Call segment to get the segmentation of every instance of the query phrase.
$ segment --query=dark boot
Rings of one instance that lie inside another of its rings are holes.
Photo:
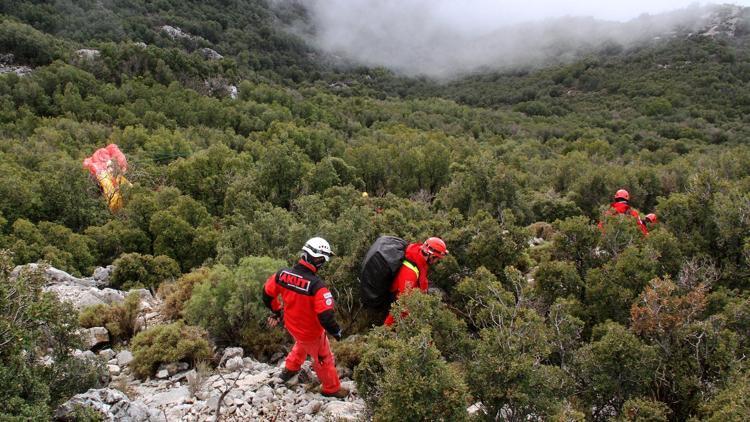
[[[327,393],[323,392],[321,393],[323,396],[336,398],[341,399],[345,399],[349,394],[349,390],[345,388],[341,387],[338,391],[331,393]]]
[[[299,373],[299,370],[293,371],[284,368],[279,377],[284,383],[288,382],[289,380]]]

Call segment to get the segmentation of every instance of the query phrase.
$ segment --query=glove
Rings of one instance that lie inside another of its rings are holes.
[[[277,311],[272,314],[274,315],[269,316],[267,320],[267,324],[269,328],[273,328],[277,326],[279,323],[283,321],[283,315],[282,311]]]

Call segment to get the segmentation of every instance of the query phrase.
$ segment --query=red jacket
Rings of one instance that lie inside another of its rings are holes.
[[[393,281],[390,289],[395,299],[405,292],[413,288],[417,287],[423,292],[427,292],[428,288],[428,281],[427,277],[428,269],[428,265],[424,256],[420,251],[422,243],[412,243],[406,247],[404,264],[402,265]],[[390,312],[385,321],[385,325],[389,326],[393,324],[394,320]],[[405,317],[408,313],[403,313],[401,317]]]
[[[308,341],[320,339],[324,329],[337,338],[341,335],[341,330],[334,317],[334,303],[332,295],[323,282],[316,274],[315,267],[301,260],[292,268],[285,268],[270,276],[267,280],[264,287],[264,304],[277,314],[283,309],[284,313],[284,325],[294,338],[301,341]]]
[[[420,250],[422,245],[421,243],[412,243],[406,247],[404,264],[402,265],[392,283],[390,291],[395,294],[395,299],[409,289],[417,287],[423,292],[427,292],[428,288],[428,279],[427,281],[428,266],[426,259]]]
[[[610,208],[605,214],[610,216],[619,215],[629,215],[635,218],[638,226],[644,235],[648,235],[648,230],[646,226],[640,218],[638,212],[632,208],[630,206],[627,202],[615,202],[610,204]],[[600,220],[598,227],[603,230],[603,224]]]

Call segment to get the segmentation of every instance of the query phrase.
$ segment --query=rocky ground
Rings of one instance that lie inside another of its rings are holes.
[[[207,367],[191,368],[185,363],[177,362],[160,366],[154,379],[142,381],[132,376],[130,367],[133,357],[129,350],[118,345],[118,351],[109,348],[109,336],[105,327],[94,327],[81,332],[89,350],[77,350],[71,352],[82,359],[99,359],[106,363],[110,377],[109,386],[77,395],[57,409],[56,417],[62,420],[79,405],[93,408],[111,421],[198,421],[215,420],[238,421],[256,420],[265,421],[356,421],[365,419],[365,407],[347,370],[341,369],[342,385],[353,392],[346,400],[326,398],[320,394],[317,380],[307,362],[300,374],[284,385],[278,378],[284,363],[268,364],[245,357],[242,348],[229,348],[223,351],[220,368],[216,369]],[[98,268],[91,277],[77,278],[54,268],[47,268],[45,273],[48,283],[46,290],[53,292],[79,310],[99,303],[110,304],[123,301],[127,293],[106,287],[112,267]],[[147,290],[137,290],[141,298],[141,319],[147,327],[164,322],[158,310],[161,302]]]
[[[317,383],[308,366],[302,374],[285,385],[277,378],[283,366],[265,364],[250,358],[241,358],[242,349],[233,347],[228,353],[235,353],[237,358],[230,358],[221,369],[208,372],[184,367],[165,365],[156,378],[142,382],[131,377],[128,367],[129,352],[121,352],[109,361],[112,380],[108,388],[90,390],[74,397],[58,409],[56,416],[61,419],[74,410],[77,404],[96,409],[110,421],[196,421],[217,420],[217,410],[221,420],[230,421],[264,420],[271,421],[356,421],[364,419],[364,403],[357,397],[354,383],[346,378],[342,380],[342,385],[354,391],[346,400],[330,399],[317,393]],[[300,382],[299,377],[306,378],[305,383]]]

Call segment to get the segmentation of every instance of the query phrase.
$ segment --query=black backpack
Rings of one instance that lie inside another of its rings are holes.
[[[381,236],[375,241],[366,254],[362,263],[360,276],[361,298],[363,305],[370,308],[384,308],[390,305],[391,297],[389,290],[393,280],[403,263],[405,256],[405,251],[408,244],[405,240],[392,236]]]

